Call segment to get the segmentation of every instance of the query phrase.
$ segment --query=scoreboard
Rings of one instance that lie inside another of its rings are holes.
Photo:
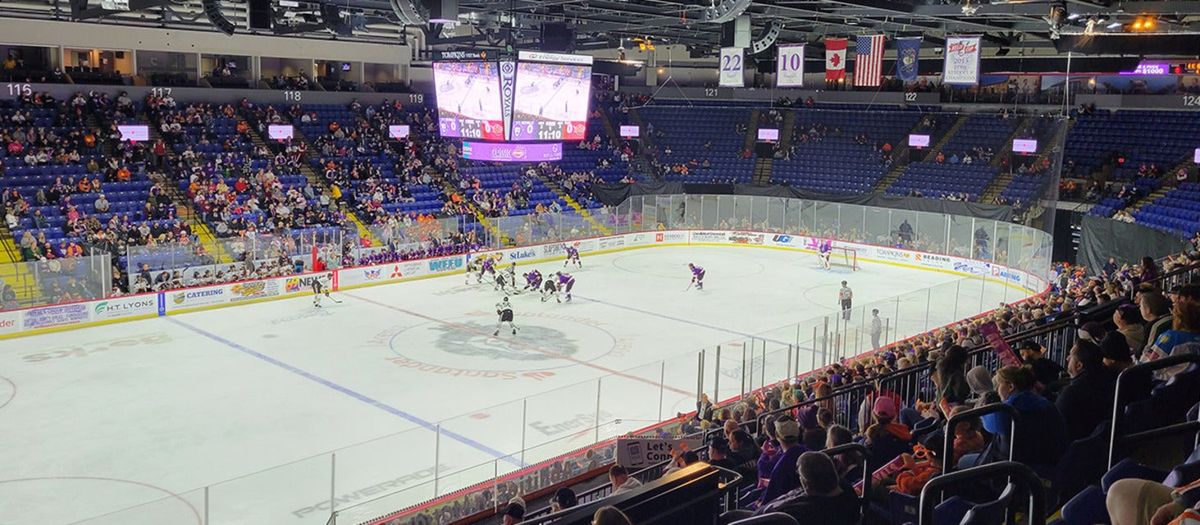
[[[511,55],[497,60],[435,61],[433,66],[440,135],[444,137],[471,139],[482,141],[580,141],[586,138],[590,92],[592,60],[590,56],[521,51],[514,59]]]

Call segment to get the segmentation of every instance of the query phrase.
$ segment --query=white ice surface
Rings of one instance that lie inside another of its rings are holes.
[[[208,524],[325,524],[332,480],[341,508],[405,487],[415,487],[381,505],[408,505],[434,496],[433,471],[439,471],[438,495],[594,441],[597,408],[601,416],[601,438],[642,428],[692,407],[697,383],[697,352],[707,348],[706,392],[713,393],[713,369],[720,369],[722,399],[738,393],[743,348],[767,347],[767,375],[758,361],[751,386],[783,378],[787,343],[811,346],[811,320],[797,332],[796,322],[836,312],[836,291],[844,278],[854,288],[856,308],[907,293],[906,298],[883,303],[884,317],[916,330],[926,323],[942,324],[1018,298],[1012,289],[954,275],[866,263],[860,271],[817,269],[815,258],[792,252],[718,247],[678,247],[638,250],[584,258],[572,304],[543,303],[531,293],[513,297],[520,334],[492,338],[498,294],[488,285],[464,286],[462,275],[334,293],[344,303],[314,309],[308,296],[0,342],[0,524],[201,523],[208,488]],[[704,291],[687,290],[690,261],[708,270]],[[546,274],[561,268],[561,262],[534,265]],[[713,349],[723,345],[722,363],[716,367]],[[807,370],[811,354],[804,350],[801,370]]]

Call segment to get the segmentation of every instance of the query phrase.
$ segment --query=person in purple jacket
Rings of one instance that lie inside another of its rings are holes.
[[[692,277],[691,284],[695,285],[698,290],[703,290],[703,280],[705,275],[705,271],[702,267],[689,263],[688,266],[692,273]]]

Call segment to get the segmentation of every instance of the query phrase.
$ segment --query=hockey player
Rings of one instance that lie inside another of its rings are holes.
[[[468,259],[467,265],[466,269],[465,284],[470,285],[471,281],[470,277],[473,275],[478,273],[480,268],[482,264],[481,257],[474,257],[476,258]]]
[[[569,245],[565,245],[564,249],[566,253],[566,260],[564,263],[564,268],[573,262],[577,268],[582,268],[580,256],[577,247]]]
[[[535,269],[523,274],[527,284],[523,289],[523,291],[533,291],[535,292],[539,290],[542,284],[543,277],[538,270]]]
[[[569,274],[561,272],[556,272],[559,288],[559,290],[565,295],[567,303],[572,300],[572,289],[575,282],[575,278]],[[556,300],[561,303],[562,302],[560,298],[556,297]]]
[[[550,276],[552,277],[545,280],[542,286],[542,302],[546,302],[551,296],[558,300],[558,288],[556,282],[555,276]]]
[[[688,266],[692,273],[691,284],[695,285],[698,290],[703,290],[703,280],[706,272],[703,268],[690,263],[689,262]]]
[[[508,278],[506,272],[501,271],[497,273],[494,278],[494,290],[501,291],[507,293],[507,288],[511,285],[507,280]]]
[[[512,262],[508,268],[504,269],[503,273],[505,273],[505,279],[508,284],[515,289],[517,285],[516,277],[517,273],[516,266],[516,262]]]
[[[513,322],[513,309],[508,296],[505,296],[500,302],[496,304],[496,311],[499,318],[496,329],[493,334],[493,336],[498,336],[500,328],[502,327],[504,323],[508,323],[513,335],[516,335],[518,329]]]
[[[311,282],[311,287],[314,293],[313,300],[314,307],[321,308],[320,299],[322,295],[329,297],[332,280],[332,273],[324,273],[314,277]]]
[[[818,246],[818,255],[824,269],[828,270],[831,269],[832,244],[832,240],[822,240]]]
[[[496,275],[495,268],[495,261],[493,258],[485,256],[481,262],[477,278],[477,282],[481,283],[485,274],[491,276],[494,280]]]

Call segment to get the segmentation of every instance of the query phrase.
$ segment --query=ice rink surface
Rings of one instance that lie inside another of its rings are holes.
[[[453,110],[457,114],[470,119],[496,121],[502,120],[498,77],[481,74],[474,75],[455,71],[441,71],[439,75],[439,108]]]
[[[582,121],[587,119],[590,85],[586,79],[566,78],[537,71],[520,71],[517,77],[517,95],[514,102],[516,111],[528,115],[561,122]]]
[[[584,257],[572,303],[542,302],[531,292],[513,297],[519,334],[492,337],[500,295],[487,284],[466,286],[462,275],[358,289],[333,295],[344,302],[315,310],[307,296],[0,342],[0,524],[199,523],[205,511],[211,524],[326,523],[332,472],[341,508],[400,489],[419,486],[387,505],[416,502],[433,496],[432,472],[441,472],[437,495],[591,443],[597,433],[604,437],[641,428],[694,407],[698,350],[721,344],[733,355],[754,335],[781,346],[793,342],[795,322],[835,312],[839,281],[848,280],[858,305],[907,294],[935,299],[912,309],[908,298],[896,304],[903,316],[961,318],[1017,298],[1011,289],[949,274],[864,262],[861,271],[819,269],[814,256],[786,251],[724,247],[668,247]],[[722,398],[736,393],[741,355],[722,360]],[[689,261],[707,268],[705,290],[687,290]],[[562,268],[562,262],[531,265],[546,274]],[[209,487],[207,511],[202,487]]]

